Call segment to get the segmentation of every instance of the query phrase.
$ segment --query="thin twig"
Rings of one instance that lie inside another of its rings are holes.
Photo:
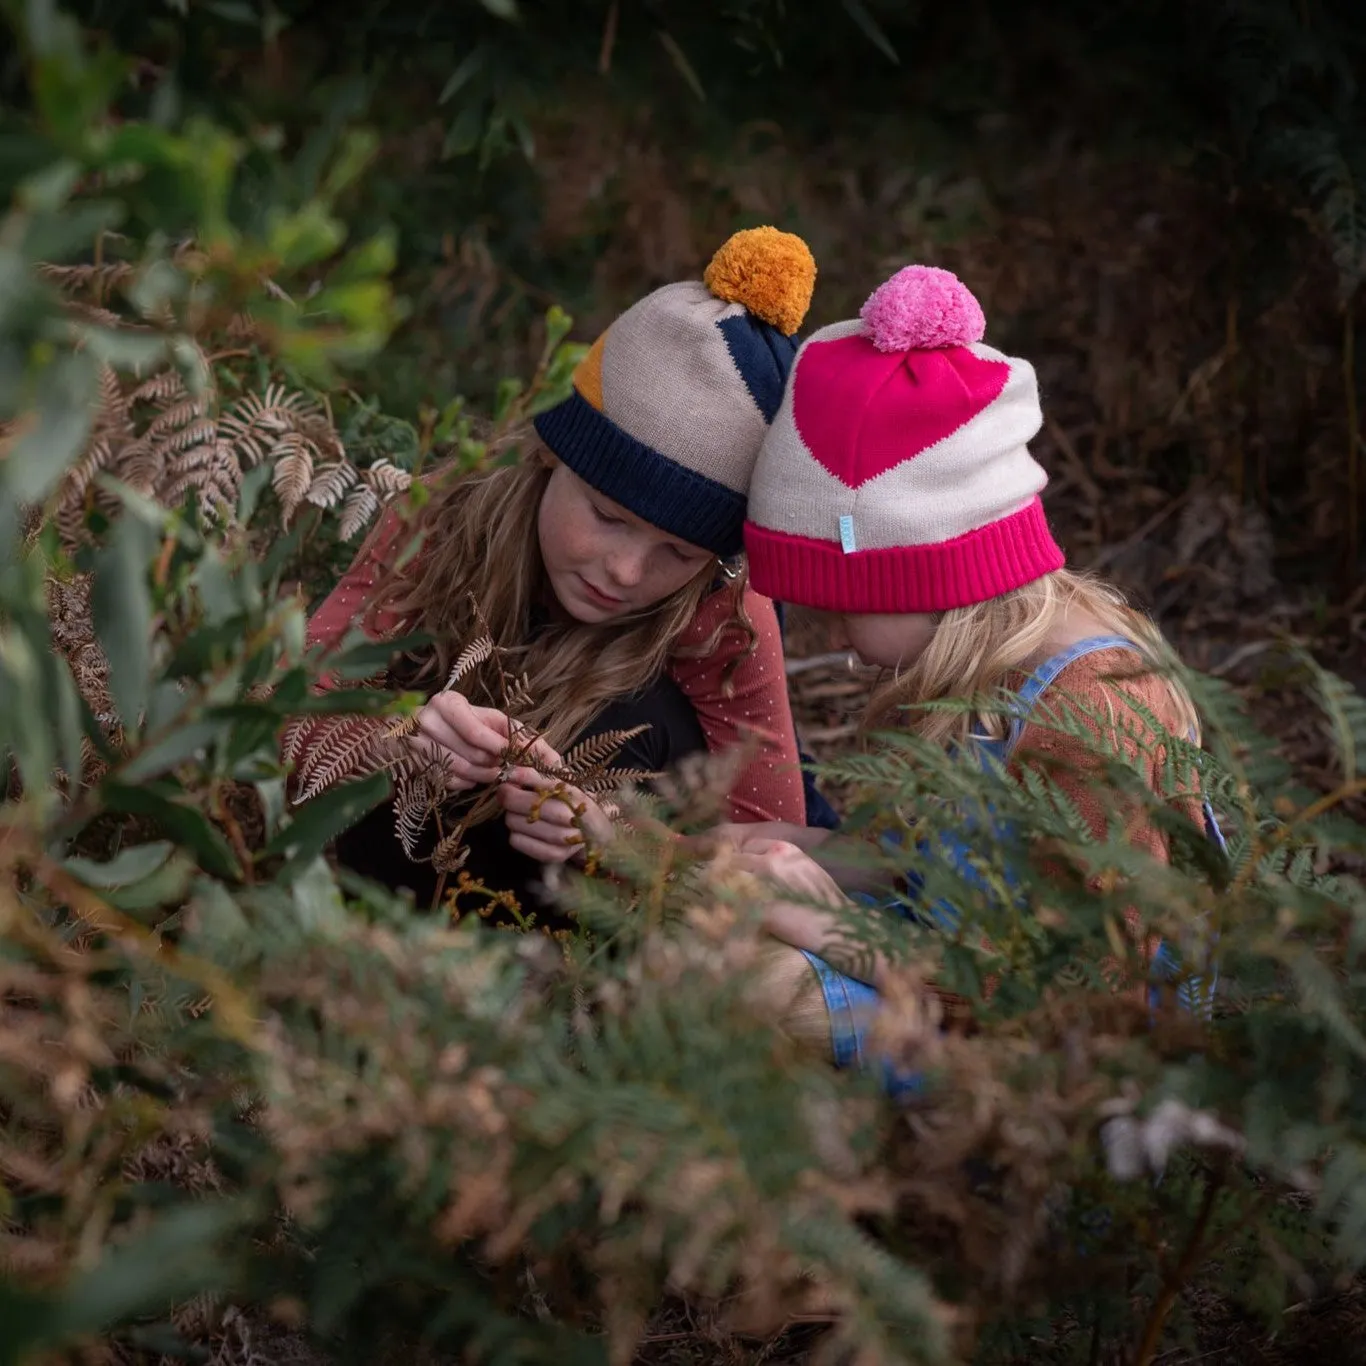
[[[852,670],[856,663],[856,658],[850,650],[831,652],[810,657],[788,659],[785,664],[785,673],[789,678],[804,672],[835,665],[842,665]]]
[[[607,15],[600,48],[598,67],[600,74],[605,76],[609,74],[616,36],[619,16],[619,0],[612,0]]]
[[[1123,540],[1101,549],[1091,560],[1087,567],[1093,571],[1100,569],[1146,539],[1149,535],[1183,507],[1203,485],[1198,479],[1179,495],[1168,501],[1133,532]]]
[[[1167,1319],[1187,1280],[1204,1254],[1203,1242],[1224,1180],[1224,1172],[1221,1168],[1208,1178],[1201,1205],[1185,1247],[1177,1264],[1164,1278],[1163,1285],[1147,1321],[1134,1361],[1134,1366],[1151,1366]]]

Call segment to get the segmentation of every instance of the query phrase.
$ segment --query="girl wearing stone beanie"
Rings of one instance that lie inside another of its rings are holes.
[[[765,226],[736,233],[716,253],[701,279],[665,285],[632,305],[598,338],[577,368],[570,397],[536,417],[519,461],[432,483],[429,500],[410,523],[396,507],[383,518],[345,577],[309,621],[309,643],[334,645],[355,625],[378,641],[421,632],[435,644],[394,660],[389,682],[428,693],[412,743],[443,764],[450,793],[498,782],[503,817],[471,830],[466,872],[492,890],[512,893],[545,924],[556,918],[536,901],[543,865],[582,857],[585,843],[610,834],[607,817],[585,793],[569,794],[580,811],[544,795],[551,783],[528,767],[502,772],[512,720],[487,702],[495,661],[481,661],[454,686],[447,685],[456,656],[488,628],[512,677],[525,674],[532,704],[520,716],[546,737],[544,759],[607,730],[642,729],[620,752],[617,764],[656,772],[691,753],[749,743],[755,751],[728,796],[731,820],[803,820],[805,800],[774,607],[746,585],[740,556],[747,492],[755,458],[777,408],[815,280],[815,262],[802,239]],[[392,801],[372,812],[337,840],[342,864],[429,904],[441,884],[428,860],[434,833],[412,850],[396,834]],[[353,717],[300,719],[285,736],[295,799],[356,773],[347,756],[364,752],[365,728],[388,722]]]
[[[756,464],[744,534],[752,584],[759,592],[831,615],[837,633],[866,663],[888,669],[891,681],[872,699],[868,722],[905,725],[942,744],[987,751],[1014,770],[1038,763],[1071,797],[1099,837],[1105,837],[1109,803],[1095,792],[1097,756],[1084,742],[1031,719],[1031,707],[1047,689],[1050,709],[1073,708],[1103,747],[1139,754],[1129,729],[1147,712],[1169,732],[1199,738],[1190,696],[1164,669],[1173,657],[1153,622],[1127,606],[1115,589],[1067,569],[1039,499],[1047,477],[1027,448],[1043,422],[1032,365],[985,346],[983,310],[963,284],[946,270],[910,265],[875,290],[857,318],[815,331],[799,350],[783,400]],[[832,918],[808,906],[779,904],[768,913],[771,934],[802,951],[811,972],[792,959],[798,1013],[845,1064],[859,1058],[882,964],[864,971],[872,986],[834,971],[819,955],[831,942]],[[781,826],[730,832],[755,870],[817,899],[841,896],[835,881],[808,854],[828,833]],[[946,709],[916,710],[916,704],[990,694],[1002,688],[1020,696],[1016,715],[973,717]],[[1165,861],[1169,854],[1163,833],[1136,812],[1128,830],[1130,843]],[[820,857],[838,875],[832,843]],[[1148,780],[1157,782],[1157,759],[1150,760]],[[1218,838],[1207,809],[1206,831]]]

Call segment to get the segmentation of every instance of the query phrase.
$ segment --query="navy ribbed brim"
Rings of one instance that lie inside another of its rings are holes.
[[[726,559],[741,551],[747,498],[730,488],[672,460],[620,428],[575,390],[568,399],[535,417],[534,426],[541,439],[560,460],[596,490],[663,531]]]

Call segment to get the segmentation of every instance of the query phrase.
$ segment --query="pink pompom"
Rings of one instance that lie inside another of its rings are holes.
[[[936,349],[980,341],[985,333],[985,316],[976,298],[953,273],[936,267],[912,265],[902,269],[872,292],[859,313],[874,345],[883,352]]]

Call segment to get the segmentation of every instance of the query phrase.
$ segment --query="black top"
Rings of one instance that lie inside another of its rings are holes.
[[[666,675],[636,695],[609,703],[573,740],[575,744],[610,730],[629,729],[645,723],[650,728],[624,745],[611,767],[666,771],[689,754],[705,750],[705,738],[691,703],[673,680]],[[337,859],[346,868],[396,890],[409,889],[420,909],[432,905],[439,876],[429,863],[409,860],[395,832],[392,800],[378,807],[338,838],[335,848]],[[572,923],[553,909],[540,892],[541,864],[509,846],[507,826],[500,815],[470,830],[468,841],[470,852],[463,871],[493,890],[508,890],[515,894],[525,916],[535,914],[536,923],[554,929]],[[419,855],[429,855],[436,838],[430,824],[418,846]],[[474,898],[459,908],[466,913],[478,912],[480,906]],[[512,917],[497,910],[490,917],[495,923],[508,923]],[[455,877],[447,877],[447,888],[454,885]]]

